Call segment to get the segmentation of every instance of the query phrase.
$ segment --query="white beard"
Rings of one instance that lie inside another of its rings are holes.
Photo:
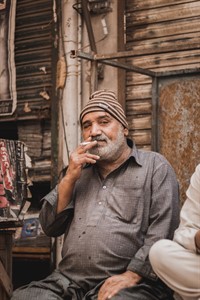
[[[124,146],[126,142],[126,137],[125,139],[123,128],[120,127],[120,129],[115,140],[111,140],[104,134],[102,134],[92,139],[95,140],[104,141],[104,143],[102,146],[100,143],[89,151],[92,154],[99,155],[100,157],[99,161],[103,160],[110,161],[115,161],[118,157],[124,147]]]

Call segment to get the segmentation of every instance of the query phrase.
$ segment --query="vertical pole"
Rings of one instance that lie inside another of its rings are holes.
[[[61,32],[61,36],[66,65],[66,78],[65,85],[62,91],[62,96],[60,100],[60,119],[59,126],[60,124],[59,132],[59,136],[62,141],[59,141],[59,155],[61,158],[63,167],[67,166],[70,154],[78,144],[79,133],[78,130],[78,113],[80,108],[79,99],[79,73],[80,71],[78,61],[77,59],[72,59],[70,56],[71,50],[77,49],[78,43],[78,17],[77,13],[72,6],[77,2],[74,0],[61,0],[61,13],[62,11],[61,24],[62,28]],[[56,250],[55,265],[57,266],[61,259],[61,251],[63,243],[63,236],[61,236],[55,239]]]
[[[97,50],[94,36],[92,26],[90,15],[88,8],[88,2],[87,0],[83,0],[81,1],[82,5],[82,8],[84,19],[86,25],[90,46],[92,52],[97,53]],[[99,64],[95,61],[94,61],[92,62],[91,63],[91,92],[93,92],[96,90],[97,90],[98,85],[97,74],[97,64]]]
[[[151,150],[159,152],[159,144],[158,127],[158,79],[157,77],[153,77],[152,80],[152,131],[151,146]]]
[[[62,106],[61,109],[62,109],[64,122],[63,121],[64,128],[66,135],[67,145],[63,144],[63,164],[66,165],[68,164],[68,156],[71,151],[77,146],[78,138],[78,89],[78,63],[77,59],[70,58],[70,54],[72,49],[77,49],[78,41],[78,16],[76,12],[73,7],[76,1],[74,0],[62,0],[62,10],[63,14],[62,18],[63,36],[64,53],[66,60],[67,66],[66,83],[63,92]]]

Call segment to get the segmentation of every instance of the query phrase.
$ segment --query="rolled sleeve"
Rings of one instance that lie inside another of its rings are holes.
[[[141,260],[134,258],[134,260],[133,258],[128,266],[127,270],[128,270],[132,271],[136,273],[142,277],[146,278],[150,280],[156,281],[158,278],[156,274],[154,272],[151,266],[150,262],[147,261],[145,262]]]
[[[39,219],[43,230],[47,236],[49,236],[56,237],[61,235],[66,232],[66,228],[68,228],[68,224],[70,224],[73,216],[73,202],[70,202],[68,206],[60,213],[58,214],[56,213],[57,205],[58,191],[58,187],[56,186],[52,191],[41,200],[43,203],[42,208],[40,212]]]
[[[168,163],[157,163],[153,173],[152,182],[152,190],[150,210],[149,217],[149,225],[147,231],[145,235],[143,246],[139,248],[134,258],[133,258],[127,268],[137,273],[141,276],[152,280],[156,280],[157,278],[156,274],[152,270],[150,262],[148,260],[149,251],[152,245],[158,240],[165,238],[172,239],[174,232],[178,226],[179,222],[179,189],[178,184],[175,173],[171,167]]]

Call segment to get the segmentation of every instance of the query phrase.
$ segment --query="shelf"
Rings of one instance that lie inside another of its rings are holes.
[[[49,260],[51,255],[50,252],[50,247],[33,247],[27,246],[29,247],[23,246],[14,246],[12,250],[12,254],[13,258],[33,259]]]

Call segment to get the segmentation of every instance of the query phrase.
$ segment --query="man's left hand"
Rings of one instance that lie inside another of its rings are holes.
[[[142,277],[135,273],[131,271],[126,271],[125,273],[118,275],[116,275],[112,276],[105,280],[104,284],[102,286],[99,291],[98,296],[98,300],[106,300],[110,299],[115,295],[122,289],[130,287],[136,285],[142,278]]]

